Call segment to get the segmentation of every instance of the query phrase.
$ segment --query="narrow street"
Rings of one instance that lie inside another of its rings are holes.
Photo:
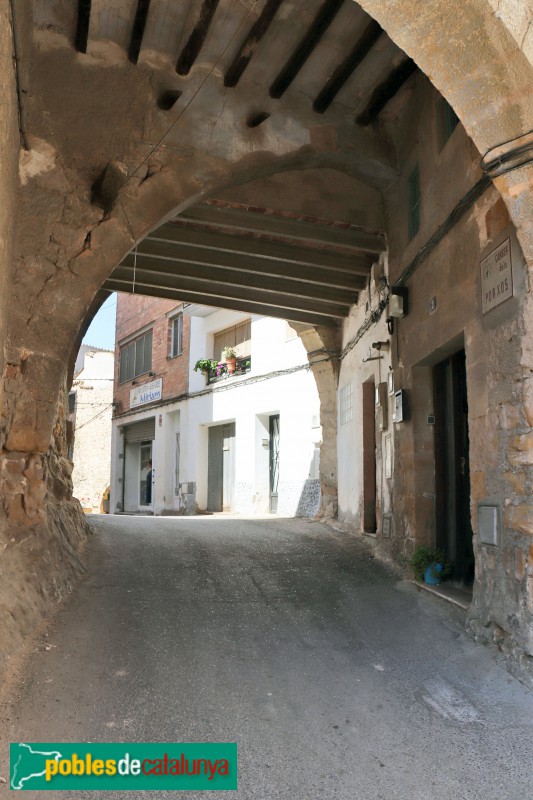
[[[262,800],[521,800],[532,797],[533,697],[502,667],[496,650],[473,643],[462,631],[459,613],[419,591],[377,561],[357,538],[308,521],[187,518],[91,517],[94,534],[87,549],[88,575],[37,639],[14,700],[0,708],[1,776],[8,776],[6,741],[237,741],[239,750],[239,790],[230,796]],[[129,797],[128,792],[61,793],[61,797]],[[17,796],[0,783],[0,798]],[[158,792],[138,792],[137,796],[154,797]],[[202,793],[182,793],[181,797],[201,797]],[[42,794],[26,791],[28,799]]]

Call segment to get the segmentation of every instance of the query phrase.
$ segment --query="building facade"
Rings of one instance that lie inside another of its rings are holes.
[[[76,362],[74,379],[68,399],[68,417],[71,439],[69,446],[69,455],[74,464],[72,475],[74,496],[79,500],[85,513],[99,513],[108,510],[107,505],[109,496],[111,461],[111,424],[113,405],[114,351],[82,345]]]
[[[111,512],[169,514],[188,514],[223,511],[247,514],[276,513],[289,516],[311,516],[320,509],[319,457],[321,441],[320,412],[317,388],[303,346],[295,331],[285,321],[200,306],[119,294],[117,310],[117,351],[115,365],[115,416],[113,420]],[[226,347],[232,348],[237,356],[235,372],[230,372],[223,355]],[[202,360],[210,362],[211,369],[203,372],[195,365]]]

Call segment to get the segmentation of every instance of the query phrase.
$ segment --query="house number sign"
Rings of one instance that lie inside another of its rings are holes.
[[[481,277],[482,311],[485,314],[513,296],[513,282],[511,252],[511,241],[507,239],[481,261]]]

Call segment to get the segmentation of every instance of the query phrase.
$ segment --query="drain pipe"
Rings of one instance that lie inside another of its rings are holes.
[[[17,0],[10,0],[11,20],[12,35],[13,41],[15,73],[16,81],[18,104],[19,130],[22,146],[26,151],[30,149],[26,137],[24,117],[23,102],[20,74],[20,60],[19,56],[20,48],[20,44],[18,34],[18,25],[16,11],[16,4]]]

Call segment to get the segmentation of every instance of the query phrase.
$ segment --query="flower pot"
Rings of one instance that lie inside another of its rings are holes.
[[[236,359],[227,359],[226,361],[227,369],[229,374],[234,374],[236,370]]]
[[[424,583],[430,585],[439,585],[441,581],[441,574],[444,566],[440,563],[433,563],[426,568],[424,574]]]

